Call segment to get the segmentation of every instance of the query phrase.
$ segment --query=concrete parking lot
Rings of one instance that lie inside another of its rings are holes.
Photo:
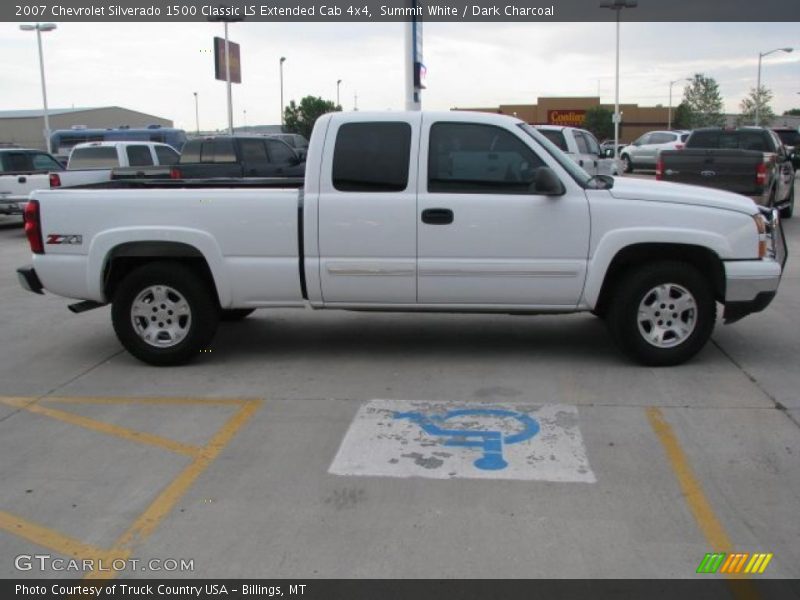
[[[706,552],[772,553],[763,577],[800,577],[800,233],[800,217],[784,223],[791,253],[780,291],[769,309],[728,327],[719,323],[711,343],[687,366],[657,369],[634,366],[614,349],[602,321],[588,315],[546,317],[415,315],[263,310],[240,323],[223,324],[212,347],[191,366],[153,369],[123,352],[111,328],[108,307],[77,316],[66,311],[66,299],[28,294],[19,287],[13,270],[30,259],[21,227],[8,217],[0,222],[0,577],[64,576],[50,567],[19,571],[19,555],[49,554],[54,558],[193,560],[194,571],[170,572],[169,576],[232,577],[497,577],[654,578],[693,577]],[[566,406],[585,455],[582,477],[506,478],[356,475],[331,466],[366,404],[377,399],[477,407]],[[125,576],[165,576],[128,566]],[[115,576],[95,569],[83,573],[91,577]]]

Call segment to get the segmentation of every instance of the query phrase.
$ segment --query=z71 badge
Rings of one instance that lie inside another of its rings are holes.
[[[82,235],[74,235],[52,234],[47,235],[47,240],[46,244],[51,245],[82,245]]]

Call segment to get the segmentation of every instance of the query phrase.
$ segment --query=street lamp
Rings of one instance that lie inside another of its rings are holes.
[[[19,26],[22,31],[36,31],[37,37],[40,72],[44,110],[43,114],[44,118],[44,129],[43,133],[45,140],[45,148],[47,152],[51,152],[50,141],[50,129],[45,77],[41,36],[41,32],[48,32],[56,29],[57,25],[53,23],[38,23],[35,25],[24,24]]]
[[[194,92],[193,92],[195,103],[196,125],[196,132],[198,136],[200,132],[199,123],[199,113],[198,92],[196,91]]]
[[[285,118],[284,113],[284,94],[283,71],[283,65],[286,60],[286,57],[280,57],[279,65],[280,75],[280,109],[281,125],[284,125]]]
[[[762,58],[774,53],[779,52],[791,53],[794,49],[790,47],[785,47],[783,48],[779,48],[763,53],[759,53],[758,66],[757,82],[755,104],[755,112],[754,125],[758,126],[760,121],[761,81],[761,72]]]
[[[337,88],[336,97],[336,101],[337,107],[340,106],[340,85],[342,81],[343,80],[339,79],[336,84]]]
[[[668,130],[672,130],[672,88],[674,84],[683,81],[687,81],[691,82],[693,80],[689,78],[678,79],[680,80],[669,81],[669,97],[668,120]]]
[[[230,68],[230,52],[228,34],[228,24],[231,22],[242,21],[243,17],[230,15],[232,16],[214,16],[208,17],[208,20],[214,22],[222,21],[224,25],[224,36],[225,66],[227,93],[228,127],[229,135],[233,135],[233,120],[232,97],[232,92]]]
[[[634,8],[638,6],[638,0],[603,0],[600,4],[600,8],[606,8],[616,11],[616,60],[615,83],[615,108],[613,117],[615,142],[614,145],[614,160],[618,161],[619,133],[620,114],[619,109],[619,71],[620,49],[620,13],[623,8]]]

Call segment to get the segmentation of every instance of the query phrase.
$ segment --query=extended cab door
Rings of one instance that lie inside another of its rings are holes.
[[[578,302],[584,282],[589,239],[589,210],[585,192],[558,162],[541,148],[533,149],[534,140],[519,126],[476,123],[456,115],[445,121],[427,114],[423,119],[417,216],[418,238],[418,299],[421,304],[534,306],[545,307],[574,307]],[[565,193],[559,196],[543,196],[531,191],[536,169],[551,166],[564,185]]]
[[[421,114],[395,115],[387,112],[368,121],[348,121],[346,116],[334,115],[329,120],[320,170],[318,209],[318,232],[322,299],[327,304],[412,304],[416,302],[416,195],[418,142]]]

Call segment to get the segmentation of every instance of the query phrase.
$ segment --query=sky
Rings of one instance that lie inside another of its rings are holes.
[[[225,83],[214,80],[212,38],[222,35],[222,23],[189,23],[60,23],[57,30],[43,35],[48,101],[51,108],[117,105],[173,120],[178,127],[195,130],[194,91],[198,92],[200,129],[209,130],[227,126]],[[531,104],[543,96],[601,96],[602,102],[614,102],[615,23],[428,23],[424,25],[424,62],[428,70],[422,99],[423,109],[446,110],[455,107],[490,107],[505,104]],[[336,101],[336,80],[342,79],[340,100],[345,110],[353,109],[356,99],[359,110],[403,110],[404,101],[403,80],[403,23],[268,23],[247,21],[230,25],[230,39],[240,44],[243,84],[233,84],[234,126],[280,123],[279,58],[284,55],[284,100],[313,95]],[[772,107],[777,114],[800,105],[800,27],[795,23],[622,23],[620,101],[650,106],[668,103],[669,81],[690,77],[698,71],[717,79],[727,112],[738,112],[739,102],[756,83],[758,54],[779,47],[795,47],[794,53],[775,53],[763,59],[762,83],[774,92]],[[0,75],[0,110],[41,108],[42,102],[35,34],[20,31],[17,23],[0,22],[0,55],[5,57]],[[681,100],[682,84],[673,86],[674,106]]]

